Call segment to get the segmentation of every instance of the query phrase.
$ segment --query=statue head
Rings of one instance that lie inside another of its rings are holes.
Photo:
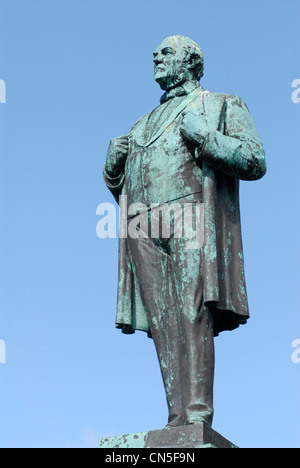
[[[204,61],[201,48],[192,40],[183,36],[176,35],[168,37],[158,46],[153,55],[155,80],[164,91],[175,87],[187,81],[199,81],[203,75]]]

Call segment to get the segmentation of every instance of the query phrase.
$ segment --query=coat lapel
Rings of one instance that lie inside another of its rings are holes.
[[[148,147],[161,136],[174,121],[182,112],[185,108],[193,103],[203,92],[197,88],[189,94],[185,100],[178,106],[162,124],[159,128],[157,132],[148,140],[144,138],[145,130],[144,132],[145,125],[148,119],[148,115],[145,116],[137,122],[136,126],[134,126],[130,133],[134,133],[134,138],[137,144],[142,147]]]

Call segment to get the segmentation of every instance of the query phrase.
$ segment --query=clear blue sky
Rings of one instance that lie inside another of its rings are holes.
[[[253,116],[266,151],[268,173],[261,181],[241,183],[241,206],[246,275],[251,318],[247,325],[216,339],[215,415],[213,428],[240,447],[300,447],[300,405],[299,401],[300,365],[292,362],[292,341],[300,338],[299,299],[299,143],[300,104],[291,102],[292,81],[300,77],[299,54],[300,0],[205,1],[199,0],[105,1],[97,0],[0,0],[0,79],[5,80],[7,89],[6,104],[0,104],[1,200],[0,338],[6,342],[6,364],[0,364],[0,446],[5,447],[96,447],[98,437],[156,429],[165,426],[167,415],[164,393],[153,344],[142,332],[126,337],[114,328],[117,280],[117,239],[99,239],[96,235],[96,208],[99,203],[113,201],[102,180],[102,170],[110,138],[127,133],[134,122],[157,105],[161,92],[153,77],[152,52],[165,36],[176,34],[189,36],[202,47],[205,57],[205,75],[201,84],[209,90],[237,94],[245,100]]]

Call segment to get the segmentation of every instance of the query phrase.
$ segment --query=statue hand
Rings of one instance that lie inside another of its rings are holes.
[[[181,124],[180,131],[183,137],[190,142],[196,145],[202,144],[206,138],[208,133],[208,128],[206,120],[203,115],[197,115],[191,112],[186,112],[188,113],[183,114],[183,118]]]
[[[109,146],[105,166],[106,171],[110,176],[114,177],[118,176],[123,169],[125,165],[129,150],[128,136],[124,135],[111,140]]]

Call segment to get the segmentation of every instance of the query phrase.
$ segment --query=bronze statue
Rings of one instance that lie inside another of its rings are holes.
[[[224,330],[232,330],[245,323],[249,317],[244,271],[239,206],[239,180],[257,180],[266,173],[264,150],[249,111],[242,99],[234,95],[209,92],[200,86],[204,63],[202,51],[194,41],[182,36],[173,36],[165,39],[154,52],[154,78],[164,91],[160,105],[136,122],[128,134],[110,141],[104,172],[105,182],[117,201],[120,195],[126,197],[127,207],[140,206],[140,210],[130,209],[123,216],[123,224],[135,223],[135,235],[122,235],[119,245],[119,276],[116,326],[129,334],[142,329],[154,340],[164,384],[169,412],[168,426],[178,426],[205,422],[211,426],[213,413],[214,337]],[[201,242],[195,247],[189,246],[191,225],[200,220]],[[182,214],[187,206],[191,215],[182,220]]]

